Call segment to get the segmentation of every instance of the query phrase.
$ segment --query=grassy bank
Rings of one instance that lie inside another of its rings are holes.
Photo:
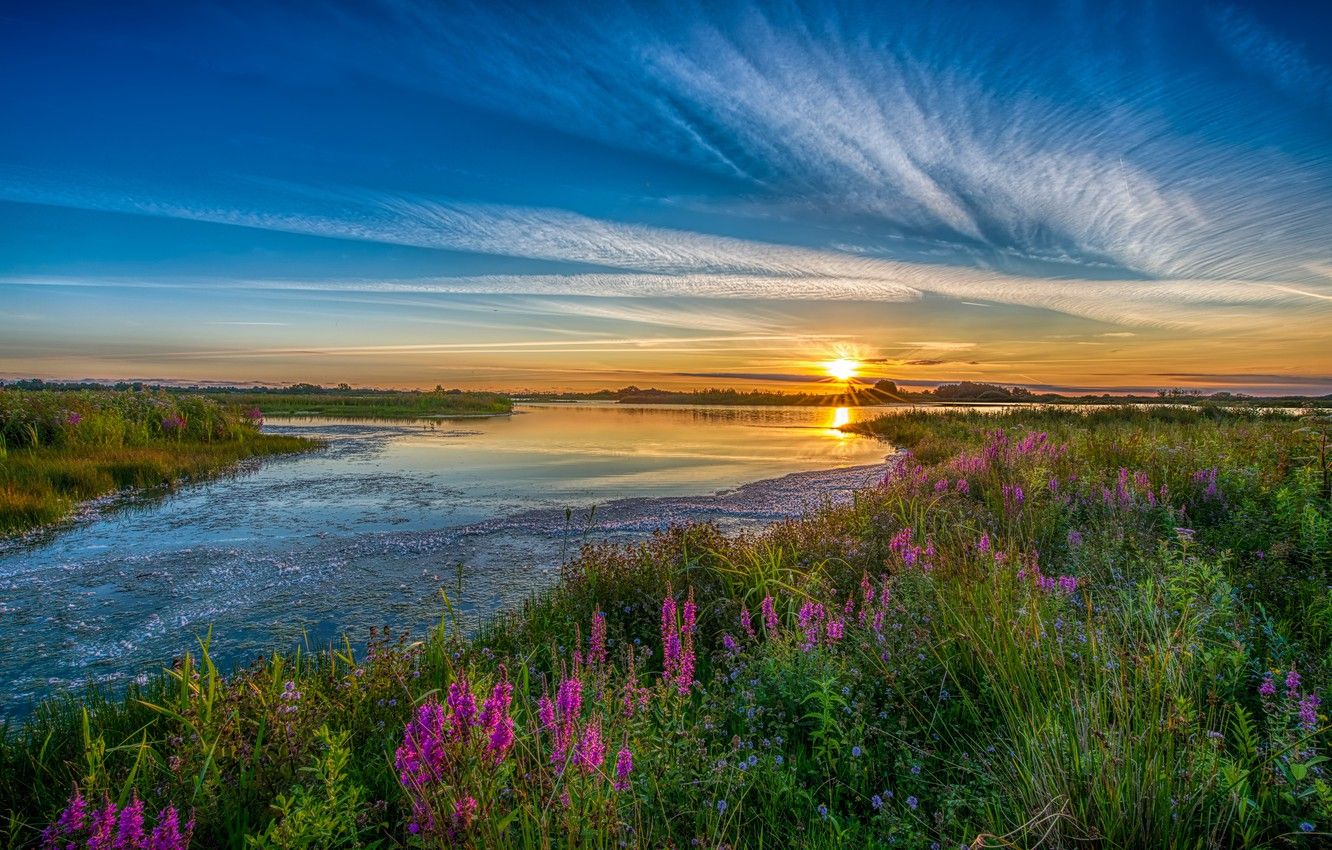
[[[1181,410],[1027,411],[999,415],[935,414],[897,417],[868,426],[913,449],[877,488],[752,537],[726,538],[707,526],[676,529],[638,547],[590,547],[566,567],[558,586],[467,638],[445,623],[420,639],[379,632],[367,647],[273,656],[224,678],[202,650],[127,694],[56,697],[0,743],[0,816],[14,845],[31,845],[59,817],[82,848],[93,810],[136,824],[141,800],[149,829],[179,811],[199,847],[463,846],[468,847],[1049,847],[1053,848],[1325,846],[1332,823],[1326,710],[1332,652],[1332,510],[1315,433],[1291,418]]]
[[[513,404],[510,398],[499,393],[453,391],[411,392],[344,390],[323,390],[319,392],[300,393],[278,392],[214,394],[209,396],[228,408],[240,411],[257,409],[265,416],[317,416],[343,418],[385,419],[402,419],[457,416],[498,415],[512,412]]]
[[[68,517],[79,503],[121,490],[171,486],[182,480],[194,480],[224,472],[246,458],[307,450],[316,445],[305,439],[261,434],[259,415],[226,410],[209,399],[160,393],[112,391],[28,391],[0,389],[0,535],[23,532]]]

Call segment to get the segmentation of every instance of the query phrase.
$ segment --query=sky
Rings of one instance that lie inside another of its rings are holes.
[[[862,376],[919,386],[967,379],[1069,391],[1150,391],[1171,386],[1282,395],[1332,393],[1332,4],[1320,3],[868,3],[326,2],[68,4],[57,1],[0,7],[0,379],[26,377],[525,389],[637,386],[810,389],[830,359],[856,359]]]

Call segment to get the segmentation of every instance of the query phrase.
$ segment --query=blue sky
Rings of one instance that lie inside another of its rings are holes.
[[[864,373],[925,382],[961,378],[1076,388],[1230,387],[1259,392],[1332,392],[1332,43],[1328,4],[769,3],[765,4],[385,3],[30,4],[0,13],[0,375],[508,387],[729,384],[787,386],[834,356],[865,361]]]

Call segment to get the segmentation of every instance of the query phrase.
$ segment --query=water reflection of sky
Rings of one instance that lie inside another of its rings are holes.
[[[478,614],[522,598],[547,581],[572,526],[584,521],[590,507],[625,499],[672,501],[792,473],[878,463],[888,447],[836,428],[874,414],[870,409],[579,405],[524,405],[511,417],[402,422],[295,420],[269,422],[269,430],[323,437],[329,448],[317,454],[270,460],[251,472],[183,489],[169,498],[145,500],[78,525],[35,548],[0,550],[0,687],[14,695],[16,705],[54,685],[148,669],[188,646],[195,633],[215,625],[218,647],[234,660],[307,632],[316,640],[373,624],[422,625],[438,612],[440,583],[464,563],[472,590],[463,604]],[[659,511],[637,500],[613,516],[614,539],[630,539],[693,509],[675,502]],[[720,510],[720,516],[746,514],[742,499]]]

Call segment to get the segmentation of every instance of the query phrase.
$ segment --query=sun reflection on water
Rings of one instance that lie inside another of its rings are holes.
[[[841,427],[850,423],[851,417],[849,408],[843,407],[838,407],[833,410],[829,423],[827,427],[831,435],[841,439],[849,437],[849,434],[841,430]]]

